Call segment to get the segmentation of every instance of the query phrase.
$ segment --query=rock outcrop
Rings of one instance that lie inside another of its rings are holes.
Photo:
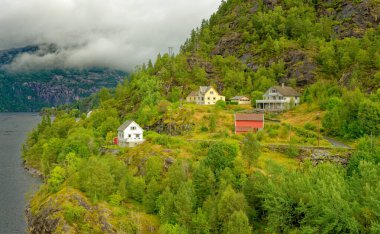
[[[87,198],[78,191],[71,189],[63,189],[63,190],[44,199],[40,197],[45,195],[39,194],[33,198],[26,210],[26,215],[28,227],[28,231],[32,234],[66,233],[80,233],[87,228],[89,233],[108,233],[113,234],[118,232],[112,223],[108,223],[112,214],[111,210],[101,205],[94,205],[89,202]],[[76,225],[72,225],[71,222],[75,221],[75,224],[80,223],[80,219],[87,224],[82,227]],[[76,220],[67,220],[68,217]]]

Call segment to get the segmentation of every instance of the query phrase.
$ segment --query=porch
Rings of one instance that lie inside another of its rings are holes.
[[[271,111],[280,111],[284,110],[288,108],[288,102],[285,101],[287,100],[256,100],[256,109],[266,110]]]

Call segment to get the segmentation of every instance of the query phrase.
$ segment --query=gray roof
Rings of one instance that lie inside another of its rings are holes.
[[[236,96],[230,99],[233,100],[239,100],[243,98],[245,98],[250,99],[248,97],[244,96]]]
[[[200,86],[200,90],[199,90],[201,95],[202,95],[208,92],[212,87],[213,86]]]
[[[196,91],[191,92],[188,96],[189,97],[198,96],[198,92]]]
[[[273,86],[275,87],[271,87],[277,90],[278,92],[284,96],[291,97],[297,97],[301,96],[300,94],[291,87],[285,86]]]
[[[133,120],[128,120],[124,122],[118,129],[118,131],[124,131],[128,126],[134,122]]]
[[[188,97],[197,96],[204,96],[206,92],[207,94],[207,92],[214,87],[210,86],[200,86],[198,91],[194,91],[189,94]]]

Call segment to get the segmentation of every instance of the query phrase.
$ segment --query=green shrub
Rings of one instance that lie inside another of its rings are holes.
[[[317,130],[317,127],[314,125],[310,123],[306,123],[304,126],[304,127],[306,130],[315,131]]]
[[[65,171],[62,167],[58,166],[57,165],[52,171],[49,178],[48,177],[47,183],[49,186],[49,191],[52,192],[57,192],[60,188],[60,187],[65,180]]]
[[[118,224],[118,233],[138,233],[138,228],[134,221],[130,220],[120,220]]]
[[[172,147],[172,146],[180,144],[180,140],[177,138],[163,134],[164,135],[159,135],[154,137],[153,139],[153,143],[161,145],[167,147]]]
[[[296,144],[296,142],[294,138],[292,138],[289,145],[288,146],[286,152],[287,156],[288,156],[292,158],[297,157],[299,154],[299,150]]]
[[[82,222],[83,220],[84,214],[86,213],[86,209],[84,207],[80,206],[75,206],[67,205],[64,209],[64,214],[63,212],[64,218],[69,224],[78,223]]]
[[[208,132],[209,129],[205,126],[202,126],[200,129],[201,132]]]
[[[222,100],[219,100],[217,101],[215,106],[219,108],[224,109],[226,108],[226,102]]]
[[[278,131],[274,129],[270,129],[266,132],[268,132],[268,136],[272,138],[279,136],[278,135]]]
[[[289,136],[290,128],[289,126],[284,126],[286,125],[282,126],[281,127],[279,131],[279,136],[284,139],[288,137]]]
[[[109,196],[109,203],[113,206],[119,206],[121,202],[123,199],[123,197],[119,194],[113,194]]]
[[[263,131],[258,131],[256,134],[256,138],[258,141],[262,141],[264,139],[264,135],[265,136]]]

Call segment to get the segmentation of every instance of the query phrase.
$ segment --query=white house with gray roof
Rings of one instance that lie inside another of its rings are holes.
[[[291,108],[292,106],[296,106],[300,104],[300,94],[291,87],[287,87],[283,83],[282,86],[274,86],[268,89],[264,95],[263,96],[263,100],[256,100],[256,109],[259,109],[269,111],[282,111]]]
[[[129,120],[125,122],[118,128],[118,145],[122,147],[133,147],[144,142],[143,135],[144,130],[134,121],[130,120]]]
[[[201,86],[200,85],[199,90],[191,92],[187,97],[186,100],[188,102],[192,102],[201,105],[212,105],[216,104],[216,102],[220,100],[225,101],[225,96],[220,95],[212,86]]]

